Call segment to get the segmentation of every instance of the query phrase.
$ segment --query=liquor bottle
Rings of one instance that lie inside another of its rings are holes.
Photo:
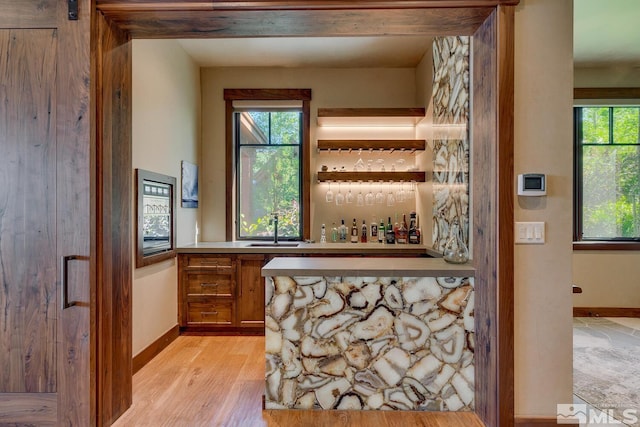
[[[399,225],[397,232],[397,243],[400,244],[406,244],[408,241],[408,233],[406,220],[406,216],[407,215],[403,214],[403,218],[401,223]]]
[[[421,229],[419,223],[419,217],[420,216],[416,215],[416,229],[417,239],[417,243],[420,244],[422,243],[421,238]]]
[[[370,224],[370,228],[371,236],[370,234],[371,240],[371,242],[374,242],[378,240],[378,228],[377,223],[374,216],[372,219]]]
[[[360,241],[362,243],[367,243],[367,241],[368,229],[364,219],[363,219],[361,228]]]
[[[417,224],[416,213],[417,212],[413,211],[410,214],[410,221],[408,233],[408,243],[411,244],[419,244],[419,238],[417,228]]]
[[[378,228],[378,242],[381,243],[385,243],[385,237],[386,239],[385,232],[385,227],[383,219],[381,217],[380,222],[380,224]]]
[[[326,243],[326,230],[324,222],[321,227],[321,232],[320,243]]]
[[[333,222],[331,233],[331,240],[334,244],[335,243],[338,241],[338,230],[335,224],[335,222]]]
[[[347,228],[344,223],[344,219],[341,220],[341,225],[339,229],[339,241],[342,243],[346,243],[347,237]]]
[[[388,217],[388,222],[386,232],[386,243],[389,244],[394,244],[395,242],[395,235],[392,222],[390,217]]]
[[[357,226],[356,219],[354,218],[352,223],[351,232],[351,243],[358,243],[359,239],[359,231]]]
[[[396,211],[395,216],[395,220],[393,228],[395,239],[396,243],[398,243],[398,232],[399,230],[398,215]]]

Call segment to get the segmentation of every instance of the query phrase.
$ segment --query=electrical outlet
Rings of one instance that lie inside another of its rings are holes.
[[[545,244],[545,222],[515,222],[515,244]]]

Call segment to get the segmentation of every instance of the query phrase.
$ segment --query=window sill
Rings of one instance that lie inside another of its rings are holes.
[[[573,243],[573,250],[575,251],[598,250],[596,251],[604,250],[627,251],[640,251],[640,242],[630,241],[577,241]]]

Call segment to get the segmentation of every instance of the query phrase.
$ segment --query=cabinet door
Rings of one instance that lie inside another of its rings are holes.
[[[264,328],[265,310],[265,283],[264,279],[261,275],[261,270],[265,259],[264,255],[238,255],[239,270],[237,315],[238,313],[238,326],[245,328]]]

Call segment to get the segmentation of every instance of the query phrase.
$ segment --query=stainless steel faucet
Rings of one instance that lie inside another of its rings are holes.
[[[273,212],[272,215],[273,217],[271,222],[273,223],[274,227],[274,244],[278,244],[278,220],[279,222],[278,216],[278,212]]]

